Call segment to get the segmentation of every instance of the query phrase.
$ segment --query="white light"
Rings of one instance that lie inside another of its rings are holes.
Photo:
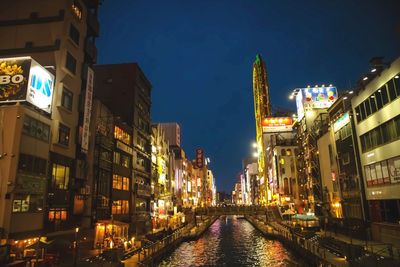
[[[258,157],[258,152],[254,152],[253,155],[253,157]]]
[[[368,79],[368,77],[366,75],[363,79],[363,81],[369,80]]]
[[[329,87],[332,87],[333,85],[334,84],[330,84]]]
[[[257,143],[255,142],[254,141],[252,145],[254,149],[255,148],[257,147]]]
[[[353,94],[355,92],[351,91],[350,90],[349,94]]]
[[[310,88],[310,85],[307,85],[307,88]]]
[[[398,79],[400,77],[397,75],[396,74],[395,79]]]
[[[373,95],[371,95],[371,98],[375,98],[375,96]]]
[[[325,87],[325,84],[323,84],[322,87]]]
[[[348,98],[346,97],[342,98],[345,100]]]
[[[371,70],[371,74],[372,73],[376,72],[376,68],[375,68]]]
[[[294,97],[294,95],[290,95],[289,98],[291,101]]]

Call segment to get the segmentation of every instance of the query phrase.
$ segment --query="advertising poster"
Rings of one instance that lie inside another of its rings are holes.
[[[10,58],[0,59],[0,102],[19,101],[25,101],[31,63],[31,57],[23,57],[21,58]]]

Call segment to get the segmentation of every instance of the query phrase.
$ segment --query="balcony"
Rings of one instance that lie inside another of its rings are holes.
[[[144,185],[138,184],[137,187],[137,195],[139,196],[150,197],[151,195],[151,187],[148,185]]]
[[[93,14],[89,12],[88,11],[87,18],[88,32],[91,33],[90,35],[98,37],[99,33],[99,23],[96,15]]]

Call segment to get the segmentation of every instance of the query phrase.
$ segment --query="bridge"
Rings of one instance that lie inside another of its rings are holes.
[[[277,220],[282,218],[278,207],[276,206],[267,206],[269,207],[261,206],[245,206],[229,205],[229,206],[198,208],[194,209],[194,214],[199,215],[221,216],[224,215],[243,215],[241,216],[249,215],[247,216],[254,215],[262,215],[266,216],[270,220]]]

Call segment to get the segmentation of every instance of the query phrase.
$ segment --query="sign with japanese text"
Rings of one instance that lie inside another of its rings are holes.
[[[89,131],[91,115],[92,107],[93,88],[94,78],[94,71],[89,67],[88,66],[87,77],[86,89],[85,102],[84,108],[83,127],[81,149],[82,153],[87,153],[89,146]]]

